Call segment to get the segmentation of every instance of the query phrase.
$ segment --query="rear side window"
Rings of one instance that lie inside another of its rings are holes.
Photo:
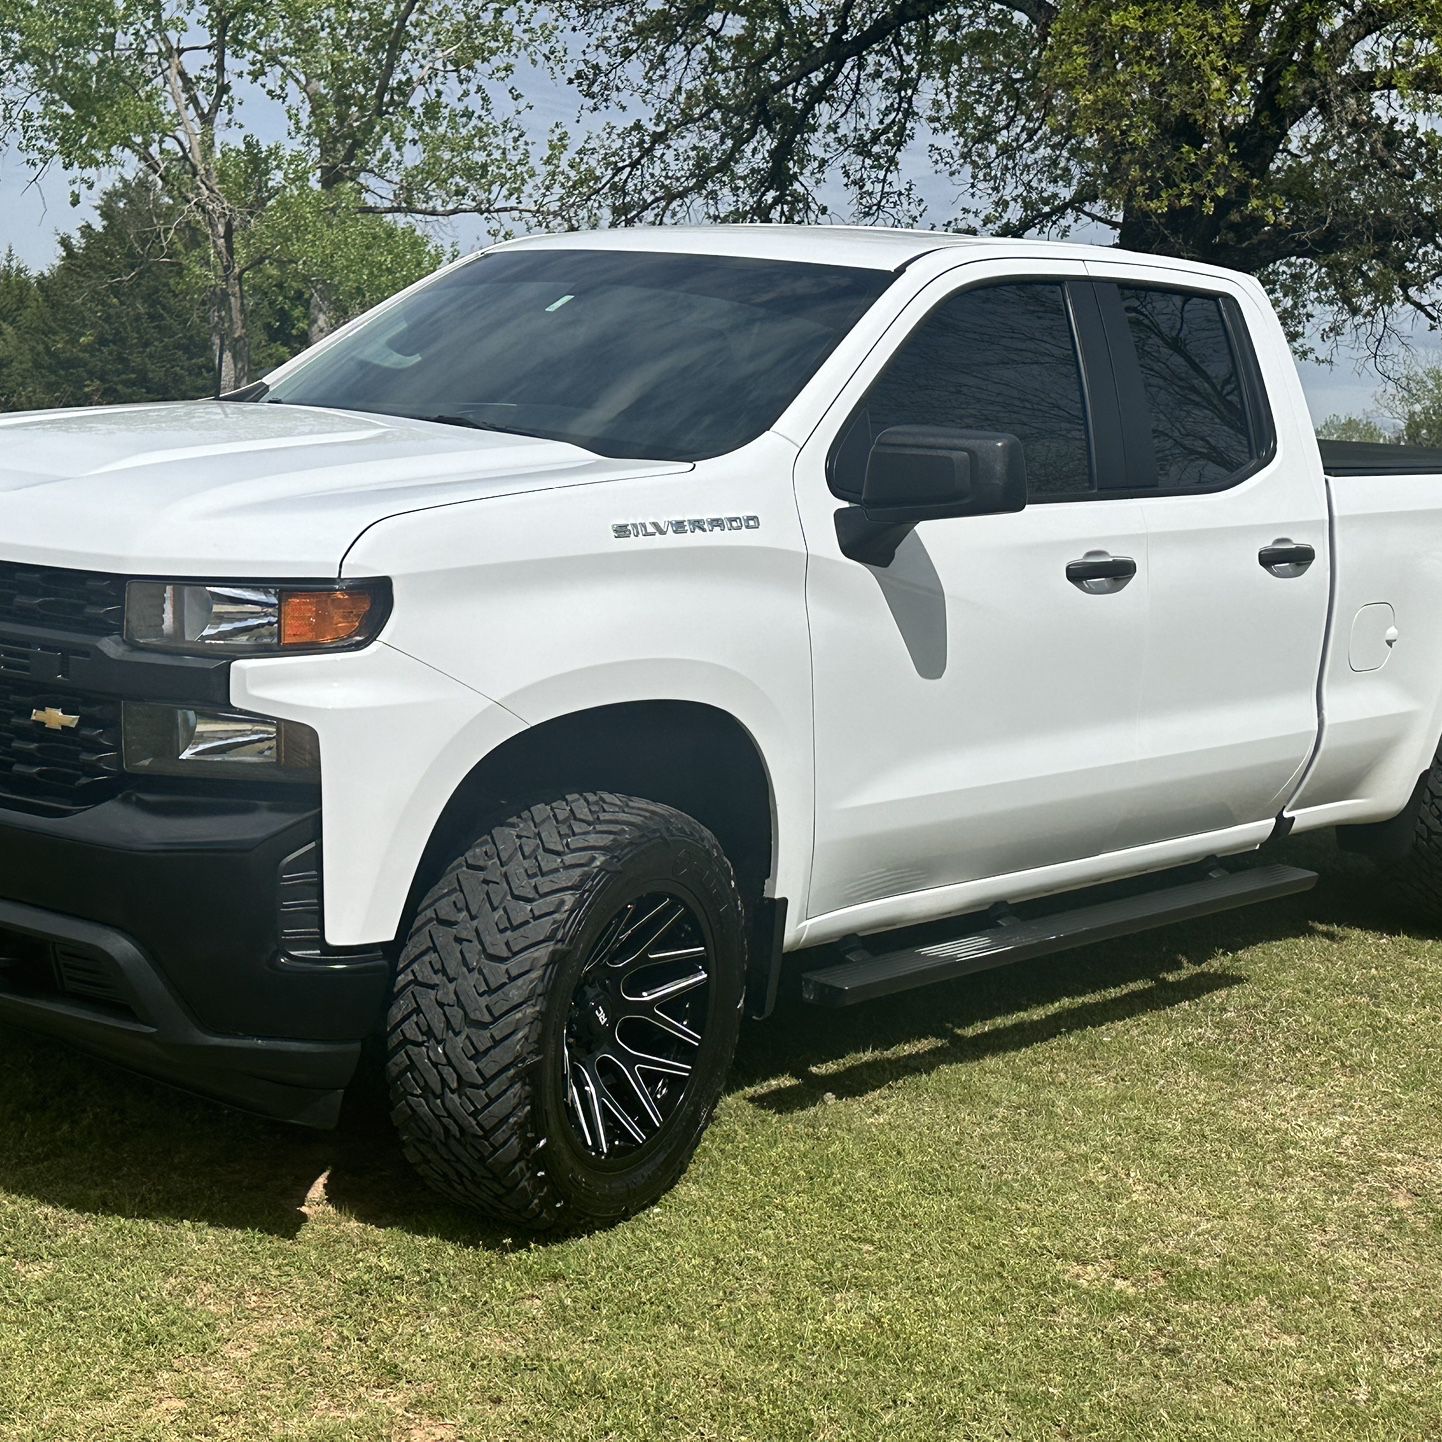
[[[874,383],[832,457],[832,490],[850,499],[858,499],[872,440],[893,425],[926,425],[1012,434],[1023,443],[1029,493],[1034,497],[1084,497],[1094,490],[1082,379],[1073,327],[1063,287],[1056,283],[1015,283],[975,288],[951,296],[924,318]]]
[[[1151,443],[1155,465],[1155,485],[1162,491],[1182,491],[1226,485],[1259,455],[1249,417],[1242,370],[1230,339],[1221,301],[1217,296],[1152,288],[1118,287],[1150,414]]]

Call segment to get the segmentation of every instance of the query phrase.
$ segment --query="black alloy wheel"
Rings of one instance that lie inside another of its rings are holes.
[[[675,1113],[692,1076],[706,1026],[711,980],[711,955],[699,921],[684,899],[655,891],[626,904],[608,923],[584,964],[570,1002],[563,1057],[567,1117],[579,1147],[598,1160],[619,1159],[651,1142]]]

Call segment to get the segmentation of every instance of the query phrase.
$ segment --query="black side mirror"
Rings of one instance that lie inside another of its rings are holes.
[[[890,565],[900,541],[919,522],[934,519],[1014,512],[1024,508],[1028,496],[1022,443],[1015,435],[928,426],[896,426],[883,431],[871,445],[859,503],[837,511],[835,518],[840,549],[850,558],[878,566]]]

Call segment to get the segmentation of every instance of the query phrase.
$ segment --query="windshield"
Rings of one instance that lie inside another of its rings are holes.
[[[520,249],[489,253],[440,277],[361,326],[272,386],[267,401],[393,414],[563,440],[605,455],[695,461],[734,450],[770,427],[834,347],[893,278],[889,272],[815,264],[635,251]]]

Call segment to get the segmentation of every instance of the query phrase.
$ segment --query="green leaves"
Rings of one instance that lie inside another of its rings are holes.
[[[75,0],[43,7],[28,0],[0,0],[0,127],[38,169],[59,162],[85,188],[133,168],[154,178],[206,239],[206,247],[186,253],[182,265],[205,299],[221,388],[243,385],[254,369],[248,320],[262,287],[302,287],[312,337],[435,266],[441,251],[427,236],[396,222],[405,217],[480,215],[501,232],[522,214],[547,220],[566,146],[559,135],[534,148],[520,117],[522,105],[512,83],[516,65],[535,61],[550,32],[513,6],[432,0]],[[274,104],[287,119],[285,143],[262,145],[246,123],[248,104]]]
[[[185,260],[206,242],[154,182],[142,176],[113,187],[99,200],[96,219],[62,241],[62,256],[48,272],[32,276],[11,259],[0,269],[0,407],[18,409],[66,405],[106,404],[201,395],[213,390],[214,368],[204,296],[191,282]]]
[[[517,65],[535,61],[549,31],[540,21],[519,26],[513,6],[463,4],[451,0],[277,0],[251,38],[247,65],[251,81],[285,111],[293,144],[308,160],[321,190],[353,185],[361,208],[392,214],[477,214],[501,217],[519,209],[540,175],[511,84]]]
[[[1319,440],[1329,440],[1374,443],[1386,443],[1398,439],[1373,417],[1367,416],[1333,414],[1325,419],[1315,430]]]
[[[1270,286],[1294,335],[1320,312],[1335,332],[1357,325],[1383,331],[1396,307],[1411,305],[1437,321],[1442,248],[1442,0],[857,0],[830,6],[806,0],[748,0],[726,8],[613,0],[569,0],[560,10],[591,38],[578,81],[598,106],[642,112],[610,123],[587,147],[598,179],[586,199],[626,222],[703,215],[719,219],[813,219],[839,204],[863,222],[914,219],[917,210],[900,177],[922,147],[960,196],[951,225],[1011,233],[1105,232],[1131,248],[1201,259],[1258,273]]]
[[[1392,384],[1389,397],[1389,409],[1399,416],[1402,422],[1402,439],[1409,445],[1442,448],[1442,364],[1414,364]]]
[[[305,295],[312,310],[305,331],[323,333],[434,270],[445,258],[441,248],[419,230],[363,211],[358,189],[343,185],[324,192],[315,186],[299,157],[276,153],[271,193],[245,232],[242,254],[249,293],[288,287]]]

